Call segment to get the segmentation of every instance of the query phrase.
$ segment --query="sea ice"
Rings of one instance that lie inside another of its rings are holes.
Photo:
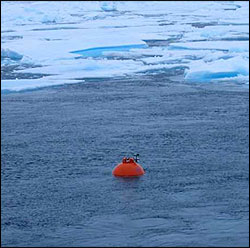
[[[124,76],[135,73],[146,73],[153,70],[162,69],[174,70],[179,67],[184,68],[184,80],[201,82],[237,78],[248,85],[249,72],[247,68],[249,64],[249,2],[201,2],[191,3],[187,2],[146,2],[134,1],[130,2],[94,1],[79,2],[75,1],[69,2],[45,2],[1,1],[1,25],[2,46],[1,55],[1,67],[5,66],[9,63],[21,64],[26,62],[41,66],[36,68],[19,68],[21,73],[29,73],[54,74],[40,79],[14,80],[5,80],[0,89],[17,90],[44,85],[47,78],[46,86],[56,84],[70,82],[78,82],[77,78],[92,77],[103,77]],[[23,38],[13,39],[9,36]]]

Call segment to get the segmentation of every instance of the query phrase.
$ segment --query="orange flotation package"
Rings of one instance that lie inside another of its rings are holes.
[[[144,168],[143,170],[142,166],[135,162],[136,161],[132,158],[128,158],[124,157],[122,161],[123,162],[119,164],[113,169],[112,173],[114,176],[123,177],[136,177],[144,175],[145,173]]]

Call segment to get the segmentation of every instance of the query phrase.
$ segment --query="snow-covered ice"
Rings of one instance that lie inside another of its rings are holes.
[[[193,3],[188,1],[184,2],[138,2],[134,1],[114,2],[110,1],[104,2],[93,1],[31,2],[17,1],[13,2],[3,1],[1,5],[1,68],[15,64],[17,67],[15,73],[25,73],[44,74],[40,78],[14,79],[2,76],[1,90],[19,90],[82,81],[87,77],[104,77],[123,76],[141,73],[148,73],[156,69],[169,69],[179,67],[185,68],[183,74],[185,82],[206,82],[228,80],[245,84],[249,84],[249,2],[227,2],[213,1],[197,2]]]

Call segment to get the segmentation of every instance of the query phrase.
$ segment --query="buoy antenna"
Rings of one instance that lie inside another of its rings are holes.
[[[138,156],[139,158],[139,154],[138,153],[134,155],[135,157],[135,162],[138,162],[139,160]]]

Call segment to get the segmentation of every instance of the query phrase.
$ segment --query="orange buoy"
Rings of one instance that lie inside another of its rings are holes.
[[[137,157],[136,159],[136,163],[135,160],[132,158],[128,158],[124,157],[122,161],[123,162],[119,164],[113,169],[112,173],[114,176],[123,177],[135,177],[140,176],[144,174],[145,174],[145,172],[143,168],[137,162]]]

